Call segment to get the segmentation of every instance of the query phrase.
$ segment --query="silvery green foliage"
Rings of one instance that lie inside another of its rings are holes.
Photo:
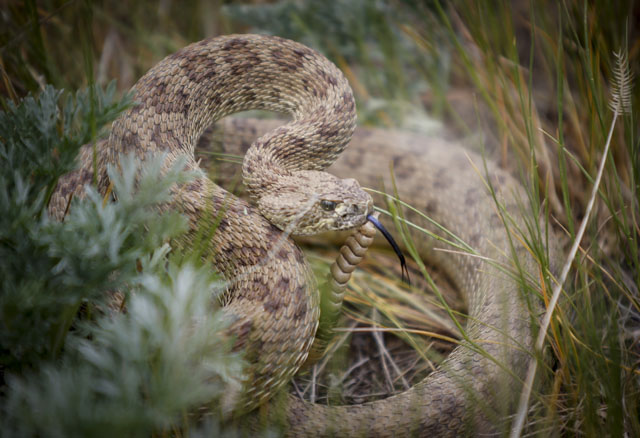
[[[190,176],[180,170],[185,163],[180,159],[166,172],[162,173],[163,155],[147,159],[142,169],[133,156],[124,156],[120,161],[122,174],[109,167],[109,176],[118,199],[115,203],[104,203],[103,197],[92,187],[86,187],[86,200],[73,205],[64,222],[47,221],[37,240],[47,247],[49,256],[54,259],[53,273],[62,274],[58,280],[62,287],[70,290],[93,288],[112,289],[126,282],[130,283],[136,275],[136,260],[160,246],[170,238],[178,236],[186,230],[186,219],[173,211],[159,213],[156,206],[171,199],[169,189],[173,184],[186,181]]]
[[[209,403],[219,397],[227,384],[237,385],[242,372],[241,362],[237,354],[231,354],[231,341],[220,335],[226,326],[220,311],[211,312],[211,300],[218,286],[204,267],[197,269],[189,265],[181,267],[170,265],[166,274],[162,267],[168,247],[164,246],[143,260],[143,273],[127,304],[127,313],[99,319],[96,324],[86,325],[78,332],[91,334],[91,341],[85,336],[71,336],[62,365],[45,365],[38,374],[9,380],[9,395],[6,410],[9,419],[3,429],[17,435],[34,435],[68,437],[103,436],[145,436],[181,420],[181,416],[190,410]]]
[[[4,436],[146,436],[166,428],[186,427],[194,417],[187,415],[203,405],[216,406],[216,401],[227,385],[239,386],[243,363],[237,353],[231,353],[232,341],[223,333],[227,325],[220,310],[215,310],[215,298],[220,288],[210,266],[198,267],[199,255],[173,254],[170,244],[187,231],[187,220],[177,212],[158,210],[158,206],[170,200],[170,186],[190,180],[194,174],[183,171],[184,162],[179,161],[164,171],[164,156],[148,157],[143,165],[131,156],[121,157],[119,170],[108,169],[117,202],[106,202],[94,187],[87,186],[85,200],[74,201],[63,223],[52,220],[46,215],[47,201],[60,176],[72,168],[79,147],[127,105],[113,100],[113,88],[77,94],[60,105],[62,93],[48,87],[37,99],[29,97],[0,115],[0,276],[0,426]],[[112,291],[121,292],[127,300],[125,314],[108,310]],[[179,260],[193,260],[187,265]]]
[[[39,361],[56,355],[59,351],[70,321],[82,301],[96,298],[101,292],[93,287],[103,283],[111,274],[98,263],[92,263],[95,271],[77,268],[83,273],[79,278],[61,269],[61,258],[52,252],[51,241],[59,240],[59,246],[92,245],[98,237],[85,226],[92,239],[83,242],[68,230],[80,226],[77,213],[64,225],[52,223],[46,216],[46,205],[59,177],[73,168],[78,150],[129,104],[130,98],[115,100],[115,85],[111,84],[105,91],[97,87],[64,97],[61,91],[46,87],[37,99],[29,95],[17,105],[9,102],[7,111],[0,113],[0,224],[0,337],[0,368],[8,371],[36,366]],[[85,207],[82,214],[93,208],[94,214],[99,216],[99,203],[94,199],[91,207]],[[76,261],[88,264],[83,258],[85,254],[76,254]],[[127,257],[120,257],[120,266],[125,266]],[[114,234],[123,231],[111,230],[104,232]]]
[[[123,110],[132,103],[129,95],[118,101],[115,96],[115,83],[113,82],[104,90],[97,87],[64,96],[62,91],[48,85],[37,98],[29,95],[17,105],[9,101],[7,111],[0,113],[0,207],[26,208],[27,204],[33,208],[42,207],[42,203],[47,201],[48,192],[52,191],[58,178],[73,169],[79,148],[101,134],[106,126]]]

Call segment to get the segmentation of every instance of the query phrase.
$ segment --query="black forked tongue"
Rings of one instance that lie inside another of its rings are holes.
[[[369,221],[379,230],[389,243],[400,260],[402,273],[402,281],[410,285],[409,273],[404,255],[396,242],[393,237],[379,221],[379,220],[371,214],[367,216],[368,221]]]

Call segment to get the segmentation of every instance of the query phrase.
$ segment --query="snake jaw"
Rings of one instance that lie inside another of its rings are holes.
[[[363,193],[368,196],[368,200],[363,196],[364,199],[355,201],[346,201],[341,203],[336,207],[332,230],[344,230],[357,227],[363,224],[367,221],[367,217],[373,210],[373,202],[369,195],[364,192]]]
[[[272,224],[292,235],[311,235],[329,231],[345,230],[357,227],[365,223],[369,214],[373,211],[373,201],[370,195],[361,189],[358,183],[352,179],[340,179],[328,173],[317,171],[304,170],[295,172],[283,178],[279,182],[264,190],[263,194],[256,202],[259,210]]]
[[[106,175],[105,165],[115,163],[120,152],[148,153],[166,150],[172,161],[184,154],[197,169],[193,148],[204,127],[230,112],[253,108],[283,110],[295,115],[296,126],[280,130],[248,151],[243,169],[248,190],[264,216],[280,228],[301,235],[356,226],[367,220],[361,211],[371,212],[372,202],[353,180],[340,180],[322,172],[297,171],[302,168],[326,169],[347,144],[355,123],[355,103],[347,82],[334,65],[308,47],[279,38],[253,35],[235,35],[197,42],[170,56],[149,71],[136,85],[136,99],[140,104],[114,122],[110,141],[82,147],[82,174],[93,175],[98,144],[100,173]],[[475,257],[462,257],[459,251],[441,251],[444,274],[455,273],[469,305],[465,339],[448,358],[446,364],[408,391],[389,399],[346,408],[314,405],[289,397],[286,412],[290,435],[385,436],[496,434],[504,423],[496,416],[506,412],[505,390],[516,395],[523,379],[526,350],[534,345],[529,316],[541,306],[521,294],[521,281],[500,267],[510,265],[515,240],[496,218],[494,197],[478,189],[477,168],[468,163],[485,163],[487,176],[497,177],[506,198],[504,205],[516,228],[525,228],[518,199],[527,193],[495,165],[454,144],[396,132],[369,131],[354,144],[359,162],[367,163],[370,184],[376,184],[380,175],[388,170],[385,163],[407,157],[415,161],[396,174],[403,199],[435,215],[435,222],[451,223],[453,233],[473,243]],[[204,178],[184,192],[178,191],[173,206],[187,213],[191,226],[199,226],[204,213],[225,214],[212,238],[211,255],[219,271],[235,286],[226,303],[227,315],[237,317],[236,334],[250,344],[251,355],[263,355],[252,363],[240,402],[245,411],[256,407],[288,380],[303,363],[318,325],[317,290],[301,251],[240,200],[227,201],[229,193]],[[534,257],[519,257],[522,246],[515,247],[520,276],[535,277],[539,267]],[[69,201],[59,185],[51,199],[50,211],[64,212]],[[84,184],[79,184],[74,173],[62,188],[84,193]],[[553,263],[559,256],[550,228],[548,255]],[[304,87],[294,88],[291,78],[303,81]],[[433,255],[426,244],[418,255]],[[278,246],[273,258],[268,256],[275,241]],[[443,179],[455,168],[457,177]],[[482,349],[468,348],[480,340]],[[347,267],[356,264],[343,257]],[[344,174],[354,175],[353,167]]]

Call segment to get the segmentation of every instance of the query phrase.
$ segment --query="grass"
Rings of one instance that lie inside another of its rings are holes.
[[[402,1],[376,2],[280,2],[275,6],[220,6],[206,1],[146,3],[101,5],[82,1],[31,1],[6,5],[0,37],[0,89],[3,109],[29,91],[38,92],[46,83],[72,90],[117,78],[120,90],[127,90],[142,73],[161,58],[189,42],[224,32],[260,30],[300,40],[324,52],[342,68],[355,88],[361,123],[429,131],[434,123],[431,115],[442,119],[454,136],[465,136],[526,183],[530,205],[543,207],[535,210],[560,236],[567,255],[575,242],[575,256],[562,261],[570,268],[542,339],[551,360],[538,365],[534,390],[526,407],[523,434],[640,436],[640,255],[639,251],[640,145],[637,111],[640,93],[631,91],[628,110],[615,119],[608,103],[615,100],[615,53],[627,53],[632,76],[638,77],[640,42],[634,20],[638,13],[638,2],[587,2],[476,2],[462,0],[451,3]],[[368,389],[356,388],[356,381],[373,374],[369,359],[347,373],[334,368],[350,359],[338,352],[334,363],[324,362],[320,365],[341,378],[331,388],[315,389],[315,397],[339,397],[337,388],[346,390],[351,401],[379,397],[376,393],[401,390],[406,386],[398,375],[420,377],[463,336],[439,300],[424,294],[417,301],[392,279],[391,269],[376,255],[376,267],[362,270],[350,292],[343,327],[352,328],[338,333],[345,343],[352,332],[369,325],[386,328],[385,336],[367,337],[359,347],[360,357],[376,357],[388,381],[374,382]],[[529,229],[530,247],[545,265],[545,230]],[[462,309],[453,290],[437,284],[455,314]],[[393,329],[408,326],[398,345]],[[327,260],[327,253],[317,252],[316,259]],[[408,344],[397,356],[387,354]],[[416,352],[432,351],[426,360]],[[598,185],[596,176],[602,163],[602,176]]]

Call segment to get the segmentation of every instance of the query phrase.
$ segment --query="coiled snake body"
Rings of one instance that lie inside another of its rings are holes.
[[[142,159],[156,152],[166,152],[168,165],[180,156],[186,157],[187,168],[198,169],[193,150],[204,129],[225,115],[249,109],[265,109],[290,114],[294,120],[263,135],[246,150],[242,173],[254,206],[232,196],[204,176],[174,190],[173,206],[188,215],[193,227],[212,217],[221,217],[212,242],[216,267],[230,282],[226,308],[234,320],[232,328],[251,363],[251,380],[236,407],[248,411],[266,400],[297,371],[308,355],[318,322],[318,292],[301,250],[285,235],[354,228],[363,224],[372,209],[372,200],[353,179],[342,180],[323,172],[347,146],[355,127],[355,105],[349,85],[338,69],[320,54],[300,44],[272,36],[233,35],[197,42],[162,60],[135,85],[136,105],[114,122],[110,139],[98,149],[99,189],[107,191],[106,163],[114,163],[121,152],[134,152]],[[530,313],[516,281],[486,258],[507,266],[512,255],[518,256],[523,274],[538,278],[536,265],[521,245],[508,238],[502,217],[519,215],[515,196],[522,190],[509,176],[489,164],[489,174],[506,209],[501,215],[470,162],[482,166],[478,158],[444,142],[427,145],[412,135],[364,131],[356,134],[356,143],[336,166],[337,174],[356,176],[367,186],[377,186],[393,161],[401,197],[446,226],[474,250],[476,257],[454,252],[434,252],[422,234],[415,236],[423,254],[443,266],[467,298],[469,311],[467,338],[434,373],[408,391],[388,399],[361,405],[338,407],[312,405],[291,396],[286,412],[290,435],[379,436],[454,435],[500,431],[499,420],[506,415],[524,368],[525,350],[531,346]],[[53,215],[61,218],[72,193],[81,194],[83,185],[92,181],[92,149],[82,148],[79,168],[61,180],[49,206]],[[246,121],[234,121],[226,126],[246,133]]]

